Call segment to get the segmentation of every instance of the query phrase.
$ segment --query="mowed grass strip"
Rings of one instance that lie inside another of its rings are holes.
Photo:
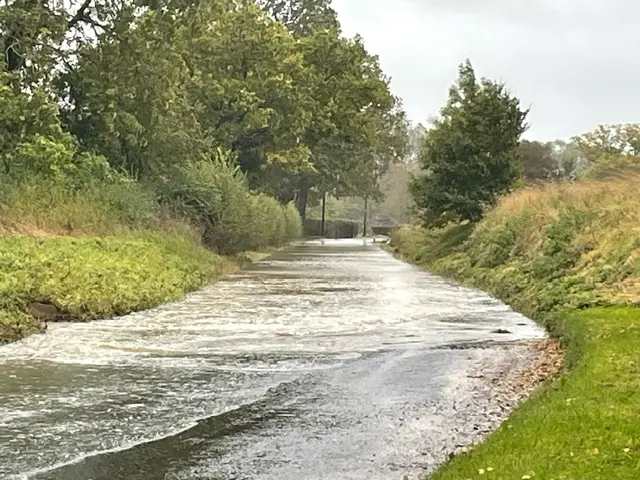
[[[613,308],[567,313],[563,321],[567,334],[572,337],[567,354],[571,361],[566,374],[542,389],[513,413],[507,422],[483,444],[455,458],[429,478],[433,480],[489,479],[498,480],[540,479],[547,480],[637,480],[640,476],[640,358],[638,354],[640,342],[640,308]]]

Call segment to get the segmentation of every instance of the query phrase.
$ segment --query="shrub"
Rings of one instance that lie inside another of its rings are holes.
[[[260,249],[271,245],[276,246],[282,246],[287,240],[287,221],[283,207],[273,198],[263,194],[255,194],[252,198],[254,215],[252,218],[253,228],[251,234],[251,249]]]
[[[263,194],[251,192],[245,177],[230,158],[219,152],[217,156],[210,160],[195,161],[179,169],[169,178],[159,184],[157,188],[160,201],[177,214],[187,217],[192,223],[203,227],[202,242],[222,254],[232,254],[251,249],[260,249],[271,245],[280,246],[287,240],[296,236],[300,220],[298,215],[291,210],[286,213],[284,208],[273,198]]]

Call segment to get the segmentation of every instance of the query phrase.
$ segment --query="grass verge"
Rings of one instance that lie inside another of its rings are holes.
[[[515,411],[496,433],[490,436],[485,443],[455,458],[430,477],[433,480],[485,479],[490,480],[535,479],[546,480],[630,480],[640,478],[640,373],[640,362],[638,356],[638,340],[640,336],[640,310],[632,308],[597,309],[570,313],[562,316],[563,327],[572,337],[567,354],[572,360],[566,374],[542,389]]]
[[[47,319],[84,321],[115,316],[146,309],[181,298],[184,294],[220,277],[259,257],[258,253],[245,253],[234,256],[219,256],[197,242],[181,236],[164,233],[138,233],[130,235],[80,238],[68,237],[39,238],[31,236],[13,236],[0,238],[0,342],[13,341],[40,330],[41,323],[38,312],[34,312],[34,303],[47,306]]]
[[[551,381],[514,412],[506,422],[486,442],[455,458],[432,475],[431,480],[493,479],[498,480],[540,479],[549,480],[628,480],[640,478],[640,310],[638,306],[640,280],[640,242],[637,200],[638,176],[609,182],[591,181],[523,190],[505,198],[479,225],[452,225],[438,231],[405,226],[394,233],[391,246],[396,254],[433,272],[486,291],[540,322],[567,347],[566,370],[562,376]]]

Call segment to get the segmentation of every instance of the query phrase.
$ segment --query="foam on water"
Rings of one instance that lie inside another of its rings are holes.
[[[326,371],[378,351],[405,348],[409,345],[436,346],[458,342],[538,338],[545,334],[538,326],[482,292],[466,289],[403,263],[360,239],[302,243],[169,305],[107,321],[50,325],[47,335],[35,335],[0,350],[0,405],[0,476],[40,471],[102,451],[117,449],[164,436],[192,425],[194,421],[260,398],[266,389],[314,372]],[[500,327],[512,333],[498,336],[491,332]]]

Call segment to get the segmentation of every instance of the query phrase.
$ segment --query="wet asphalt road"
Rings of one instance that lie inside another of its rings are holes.
[[[186,479],[386,479],[419,478],[441,461],[449,448],[466,441],[463,427],[485,400],[477,400],[474,407],[460,407],[458,399],[472,394],[468,375],[480,365],[501,368],[522,356],[522,348],[509,342],[542,338],[544,332],[533,323],[483,293],[464,289],[399,261],[373,245],[357,240],[303,242],[174,304],[112,320],[82,324],[56,324],[46,333],[0,349],[0,474],[0,478],[145,480]],[[501,327],[511,334],[491,333]]]

